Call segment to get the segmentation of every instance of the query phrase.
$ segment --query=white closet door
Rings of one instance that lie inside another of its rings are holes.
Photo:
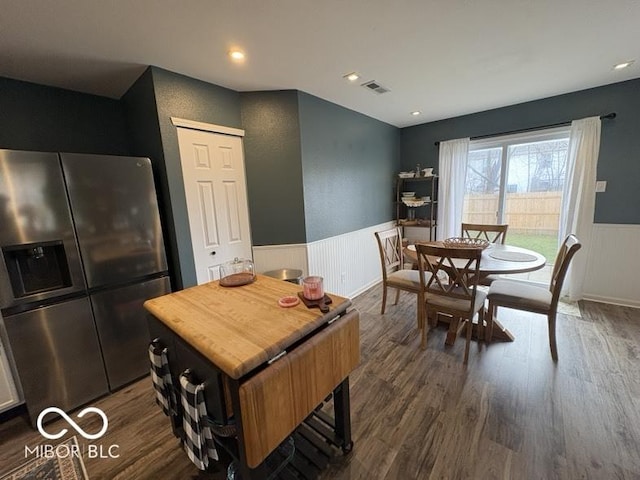
[[[252,255],[242,137],[177,127],[183,177],[197,279],[198,284],[219,279],[219,265],[235,258],[250,259]]]

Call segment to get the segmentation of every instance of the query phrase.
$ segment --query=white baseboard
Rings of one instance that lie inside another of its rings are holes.
[[[640,301],[631,301],[627,299],[612,297],[608,297],[600,296],[589,294],[585,294],[583,297],[584,300],[621,306],[635,308],[640,308]]]

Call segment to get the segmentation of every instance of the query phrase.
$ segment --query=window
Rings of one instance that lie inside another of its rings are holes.
[[[566,174],[566,163],[569,140],[569,126],[558,129],[540,131],[523,134],[472,141],[469,150],[463,217],[463,222],[488,224],[503,223],[509,224],[507,243],[535,250],[545,255],[549,264],[553,263],[558,247],[558,235],[563,191]],[[530,280],[548,283],[550,272],[548,268],[528,275]]]

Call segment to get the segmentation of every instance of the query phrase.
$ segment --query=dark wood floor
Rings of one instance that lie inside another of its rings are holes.
[[[588,479],[640,479],[640,310],[581,301],[581,317],[560,314],[558,325],[559,364],[554,364],[549,354],[544,316],[499,309],[498,318],[517,336],[514,343],[472,344],[468,367],[462,365],[464,342],[461,338],[453,348],[444,347],[445,329],[431,329],[426,351],[419,350],[419,337],[415,324],[415,297],[402,293],[400,305],[389,307],[384,317],[379,314],[381,287],[376,286],[353,301],[361,313],[362,364],[351,376],[352,423],[355,446],[351,455],[331,465],[322,479]],[[150,380],[146,378],[93,404],[105,411],[111,421],[106,435],[97,442],[105,446],[119,445],[119,459],[84,458],[90,479],[223,479],[223,473],[201,474],[191,465],[171,433],[166,419],[154,403]],[[0,424],[0,473],[24,462],[24,447],[43,443],[40,435],[32,430],[22,416]],[[78,423],[91,432],[90,421]]]

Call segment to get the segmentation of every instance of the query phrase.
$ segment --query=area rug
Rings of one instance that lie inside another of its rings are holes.
[[[75,436],[56,446],[54,450],[60,453],[59,455],[39,456],[0,477],[0,480],[89,480],[80,454],[76,455],[69,454],[72,452],[80,452],[76,438]]]

